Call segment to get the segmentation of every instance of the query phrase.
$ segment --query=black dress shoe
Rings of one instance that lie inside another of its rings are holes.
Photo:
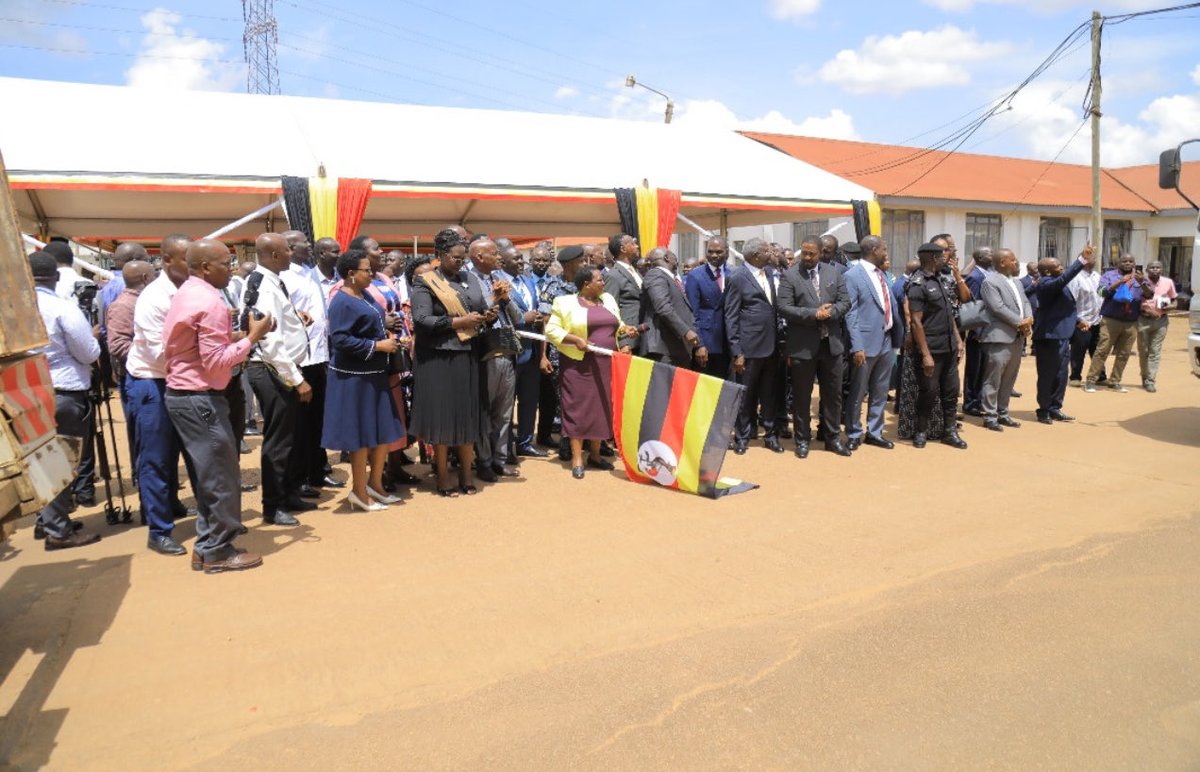
[[[246,424],[244,431],[244,436],[261,436],[261,432],[256,424]]]
[[[73,532],[62,540],[51,536],[47,536],[44,542],[44,547],[46,551],[51,551],[79,547],[92,544],[101,540],[101,535],[97,533],[86,534],[79,532]]]
[[[850,438],[847,440],[846,447],[852,452],[853,452],[859,449],[863,443],[863,438]]]
[[[967,449],[967,443],[961,439],[956,431],[948,431],[941,440],[941,443],[959,449]]]
[[[419,484],[420,478],[400,468],[391,474],[391,481],[398,485],[412,485]]]
[[[733,452],[737,455],[744,455],[747,451],[747,443],[743,441],[737,441],[732,445]]]
[[[997,418],[997,423],[1003,426],[1011,428],[1020,428],[1021,423],[1007,415],[1002,415]]]
[[[282,509],[292,512],[305,512],[317,510],[317,505],[297,497],[289,497],[284,500]]]
[[[518,446],[516,450],[516,455],[539,458],[546,458],[549,454],[531,444],[527,445]]]
[[[973,407],[967,408],[965,406],[962,412],[964,415],[968,415],[974,417],[983,417],[983,412],[978,408]]]
[[[927,441],[927,437],[925,433],[916,433],[911,441],[914,448],[925,448]]]
[[[493,483],[497,481],[498,477],[496,473],[490,465],[485,467],[483,466],[477,467],[476,473],[476,477],[484,482]]]
[[[1003,427],[999,426],[998,420],[990,420],[986,420],[981,424],[984,428],[992,431],[999,432],[1003,431]]]
[[[614,457],[616,453],[615,449],[606,441],[600,443],[600,455],[606,457]]]
[[[1075,420],[1074,417],[1068,415],[1059,410],[1049,410],[1049,416],[1053,421],[1067,422]]]
[[[343,488],[347,485],[345,481],[340,481],[334,478],[327,473],[320,482],[320,487]],[[395,479],[394,475],[392,479]]]
[[[574,466],[572,469],[572,475],[574,479],[583,479],[585,475],[585,468],[582,466]]]
[[[808,457],[810,450],[810,444],[808,440],[800,440],[796,442],[794,453],[798,458],[804,459]]]
[[[264,514],[263,519],[267,524],[285,526],[296,526],[301,522],[289,513],[283,510],[277,510],[269,514]]]
[[[316,488],[308,484],[302,484],[297,491],[297,495],[302,498],[314,498],[312,499],[320,498],[321,492]]]
[[[496,464],[492,466],[492,470],[500,477],[516,478],[520,476],[520,472],[514,469],[507,467],[503,464]]]
[[[764,447],[776,453],[784,453],[785,451],[777,438],[773,436],[764,437]]]
[[[894,448],[894,442],[888,439],[882,437],[878,437],[870,434],[865,434],[863,440],[864,444],[880,448],[889,450]]]
[[[164,555],[183,555],[188,552],[185,548],[169,536],[165,535],[152,536],[148,538],[147,545],[149,549]]]
[[[240,490],[243,492],[251,492],[257,490],[258,485],[253,483],[242,483],[240,486]]]
[[[1050,415],[1042,413],[1037,413],[1037,422],[1048,425],[1053,424],[1054,422]]]
[[[852,455],[851,450],[838,438],[825,441],[825,449],[840,456],[848,457]]]
[[[586,460],[586,466],[603,471],[610,471],[614,469],[613,463],[602,458],[598,460],[593,459],[589,456]]]

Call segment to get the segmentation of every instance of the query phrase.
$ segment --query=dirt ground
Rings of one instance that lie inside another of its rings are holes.
[[[520,479],[486,487],[479,496],[444,501],[425,485],[387,513],[351,514],[331,495],[294,530],[261,525],[254,493],[246,495],[247,547],[267,555],[260,570],[209,576],[145,549],[145,529],[107,526],[95,510],[82,519],[106,538],[90,548],[47,553],[33,539],[28,518],[0,554],[0,767],[82,769],[582,768],[1197,769],[1200,765],[1200,385],[1185,360],[1186,318],[1173,319],[1157,395],[1140,390],[1135,356],[1125,378],[1130,394],[1068,392],[1065,409],[1079,420],[1045,427],[1033,421],[1034,367],[1024,359],[1013,413],[1025,426],[993,435],[971,419],[963,434],[971,449],[862,448],[849,460],[816,450],[805,462],[759,448],[727,459],[726,474],[760,483],[761,489],[716,502],[627,482],[620,475],[594,472],[576,482],[557,461],[527,460]],[[188,518],[175,533],[189,547],[195,526]]]

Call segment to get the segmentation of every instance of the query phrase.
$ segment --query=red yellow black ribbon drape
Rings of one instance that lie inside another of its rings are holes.
[[[614,189],[623,232],[633,236],[638,240],[643,256],[654,248],[668,246],[673,233],[680,204],[680,191],[667,189],[639,187]]]
[[[305,233],[311,244],[322,238],[335,238],[344,249],[357,234],[371,193],[370,179],[313,177],[308,178],[284,176],[281,181],[286,212],[290,228]]]

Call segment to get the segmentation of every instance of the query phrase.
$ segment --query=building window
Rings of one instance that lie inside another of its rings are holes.
[[[1107,265],[1115,265],[1122,254],[1130,251],[1133,228],[1131,222],[1127,220],[1105,220],[1103,225],[1105,249],[1103,253],[1108,259]]]
[[[695,232],[678,234],[678,242],[679,254],[677,255],[680,265],[691,259],[695,259],[699,257],[699,234]]]
[[[1072,226],[1069,218],[1058,218],[1044,217],[1040,220],[1038,257],[1047,257],[1056,258],[1063,262],[1067,256],[1071,254],[1071,236]]]
[[[904,210],[882,209],[882,236],[888,246],[891,257],[892,273],[896,275],[903,274],[906,262],[917,257],[917,250],[925,241],[925,229],[924,212],[917,210]]]
[[[969,256],[981,247],[1000,248],[1002,235],[1002,217],[997,214],[978,214],[966,213],[966,229],[962,254]]]
[[[1193,289],[1190,285],[1191,267],[1194,256],[1193,252],[1194,244],[1193,239],[1175,238],[1159,238],[1158,259],[1163,265],[1163,274],[1173,280],[1180,291]]]
[[[793,224],[793,245],[797,251],[805,238],[818,237],[825,233],[829,228],[829,222],[827,218],[823,220],[813,220],[801,222],[797,222]]]

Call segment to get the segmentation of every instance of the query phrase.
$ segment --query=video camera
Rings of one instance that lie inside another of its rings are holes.
[[[247,331],[249,327],[249,319],[252,315],[255,320],[263,319],[265,315],[255,307],[258,301],[259,289],[263,279],[263,273],[256,271],[247,276],[246,285],[243,297],[242,311],[237,320],[237,328],[242,331]]]
[[[99,311],[96,301],[99,288],[97,284],[88,280],[82,280],[74,282],[73,294],[80,308],[93,325],[97,323]]]

